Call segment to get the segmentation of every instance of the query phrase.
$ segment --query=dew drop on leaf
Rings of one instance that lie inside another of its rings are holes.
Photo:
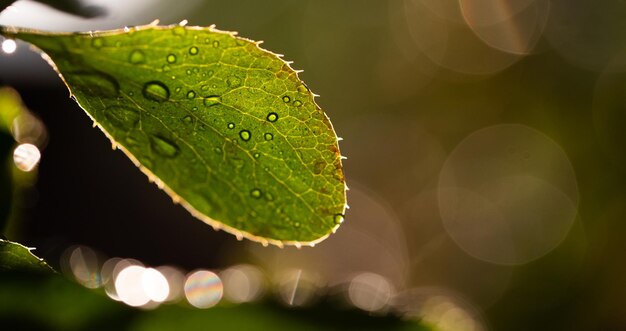
[[[251,137],[251,135],[250,131],[246,130],[241,130],[239,134],[242,140],[247,141],[249,141]]]
[[[296,107],[298,107],[302,106],[302,102],[298,100],[294,101],[293,105]]]
[[[227,127],[229,128],[227,129],[233,129],[235,128],[235,124],[233,123],[228,123]]]
[[[129,58],[129,62],[132,64],[140,64],[145,62],[145,54],[140,50],[134,50],[130,53]]]
[[[283,95],[282,100],[286,103],[290,102],[291,98],[288,96],[284,96]]]
[[[256,152],[258,153],[254,153],[253,155],[255,159],[256,157],[258,159],[260,157],[260,153]]]
[[[121,127],[125,129],[129,129],[135,127],[138,122],[140,117],[138,111],[132,108],[124,106],[111,106],[107,108],[106,107],[104,115],[107,119],[115,125]]]
[[[334,220],[335,224],[339,224],[343,223],[344,219],[344,215],[340,214],[336,214],[334,217]]]
[[[218,48],[220,46],[220,42],[216,40],[215,40],[212,45],[213,45],[214,48]]]
[[[267,120],[270,122],[276,122],[278,118],[278,115],[276,113],[272,112],[267,115]]]
[[[94,38],[92,41],[92,45],[93,47],[98,49],[102,47],[104,44],[104,40],[101,38]]]
[[[265,133],[264,135],[264,139],[267,141],[269,141],[273,139],[273,134],[271,133]]]
[[[215,95],[211,95],[204,98],[203,103],[205,106],[210,107],[218,104],[221,102],[221,98],[220,97]]]
[[[165,138],[155,135],[153,135],[151,140],[153,149],[156,153],[169,158],[173,158],[178,154],[179,150],[178,146],[174,143]]]
[[[169,90],[166,85],[161,82],[157,81],[152,81],[145,84],[142,91],[144,97],[147,99],[158,102],[164,102],[168,100],[170,95]]]
[[[194,46],[189,49],[189,54],[193,55],[197,55],[199,51],[198,47]]]
[[[251,190],[250,194],[253,198],[257,198],[257,199],[261,197],[262,195],[262,194],[261,190],[260,190],[256,188]]]
[[[177,58],[176,59],[176,55],[172,54],[169,54],[166,58],[167,62],[171,64],[176,62]]]
[[[191,92],[190,90],[187,94],[187,98],[190,99],[194,98],[196,96],[195,92],[191,90]]]
[[[183,117],[183,119],[182,119],[185,124],[192,124],[193,122],[193,121],[192,117],[188,115],[188,116]]]

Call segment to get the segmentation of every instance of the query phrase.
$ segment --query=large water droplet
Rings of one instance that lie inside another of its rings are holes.
[[[109,75],[105,73],[97,71],[79,71],[69,75],[75,75],[82,85],[88,86],[91,88],[84,90],[88,93],[102,97],[107,97],[111,98],[116,97],[119,93],[119,85],[116,79]]]
[[[342,214],[337,214],[335,215],[334,216],[334,220],[335,224],[339,224],[343,223],[344,219],[344,215]]]
[[[189,99],[193,99],[196,95],[196,93],[195,92],[191,90],[191,92],[190,90],[187,94],[187,98]]]
[[[227,125],[228,129],[233,129],[235,128],[235,124],[233,123],[228,123]]]
[[[140,64],[145,63],[145,54],[140,50],[134,50],[130,53],[129,58],[129,62],[132,64]]]
[[[211,95],[204,98],[203,103],[203,104],[208,107],[216,105],[220,103],[221,101],[221,97],[216,95]]]
[[[170,63],[175,63],[177,59],[176,57],[177,56],[173,54],[169,54],[166,58],[167,62]]]
[[[161,82],[157,81],[152,81],[145,84],[142,91],[144,97],[150,100],[158,102],[164,102],[168,100],[170,95],[169,90],[166,85]]]
[[[278,114],[274,112],[272,112],[267,115],[267,120],[270,122],[276,122],[278,118]]]
[[[197,55],[199,51],[198,47],[194,46],[189,49],[189,54],[192,55]]]
[[[136,126],[140,118],[139,114],[137,110],[126,106],[112,106],[105,109],[104,115],[108,121],[109,121],[118,129],[128,129],[132,128]]]
[[[273,139],[273,134],[271,133],[265,133],[264,135],[264,139],[267,141],[269,141]]]
[[[241,130],[239,134],[242,140],[247,141],[249,141],[251,137],[251,135],[250,131],[246,130]]]
[[[291,98],[288,96],[283,96],[282,99],[285,103],[287,103],[291,101]]]
[[[156,153],[169,158],[173,158],[179,153],[179,149],[177,145],[169,140],[165,138],[155,135],[151,137],[152,147]]]
[[[256,199],[259,199],[262,195],[262,193],[260,189],[256,188],[250,191],[251,196]]]

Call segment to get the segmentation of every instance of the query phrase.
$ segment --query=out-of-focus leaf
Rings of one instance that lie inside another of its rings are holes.
[[[13,199],[12,157],[15,141],[11,134],[11,129],[14,119],[20,114],[22,107],[21,100],[18,93],[14,90],[3,86],[0,90],[0,231],[3,230],[9,216]]]
[[[260,48],[258,43],[213,28],[151,25],[131,29],[77,34],[56,34],[4,28],[2,34],[35,44],[46,53],[64,79],[75,99],[112,141],[122,149],[141,170],[194,215],[216,228],[266,244],[313,244],[324,239],[342,223],[345,206],[345,183],[336,134],[329,120],[314,100],[314,96],[290,65],[275,54]]]
[[[0,272],[15,271],[25,271],[48,272],[53,272],[53,269],[42,259],[32,254],[30,249],[20,244],[6,240],[0,238]]]
[[[96,6],[83,4],[83,2],[79,0],[34,0],[36,1],[57,9],[71,14],[80,16],[88,18],[99,16],[105,14],[105,10],[103,8]],[[0,0],[0,12],[7,7],[17,0]]]

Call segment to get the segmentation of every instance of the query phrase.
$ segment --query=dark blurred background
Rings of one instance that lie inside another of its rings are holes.
[[[366,271],[384,277],[390,297],[451,298],[474,317],[473,326],[456,330],[626,330],[626,267],[624,263],[626,224],[626,1],[519,0],[261,1],[176,1],[89,1],[107,10],[104,16],[86,19],[57,12],[35,2],[19,1],[0,15],[0,24],[60,31],[83,31],[146,24],[159,17],[164,25],[187,19],[190,25],[217,25],[217,29],[238,31],[241,36],[264,41],[263,47],[295,61],[294,68],[304,70],[300,77],[321,97],[317,99],[344,140],[340,143],[349,187],[347,220],[337,233],[314,248],[265,248],[216,231],[195,219],[154,185],[119,151],[112,150],[110,142],[72,100],[60,79],[39,55],[20,42],[14,54],[0,54],[0,85],[11,86],[20,93],[26,106],[44,123],[47,133],[36,182],[19,202],[20,222],[11,225],[11,238],[37,248],[38,254],[57,265],[64,251],[75,243],[88,246],[104,255],[134,258],[150,265],[175,264],[183,269],[220,268],[244,262],[260,266],[273,275],[298,268],[331,285],[343,283]],[[425,320],[436,313],[424,308],[420,313]],[[455,330],[440,319],[441,330]]]

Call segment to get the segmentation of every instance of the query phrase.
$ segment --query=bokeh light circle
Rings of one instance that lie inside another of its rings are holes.
[[[577,214],[578,188],[573,168],[567,156],[560,146],[539,131],[517,124],[502,124],[478,130],[467,137],[451,152],[440,173],[438,193],[440,212],[445,229],[452,238],[466,253],[481,260],[498,264],[511,265],[526,263],[545,255],[560,243],[566,236]]]
[[[186,298],[190,304],[197,308],[209,308],[215,306],[221,300],[223,293],[223,285],[221,280],[218,275],[210,271],[204,270],[200,270],[192,273],[187,277],[184,288]]]

